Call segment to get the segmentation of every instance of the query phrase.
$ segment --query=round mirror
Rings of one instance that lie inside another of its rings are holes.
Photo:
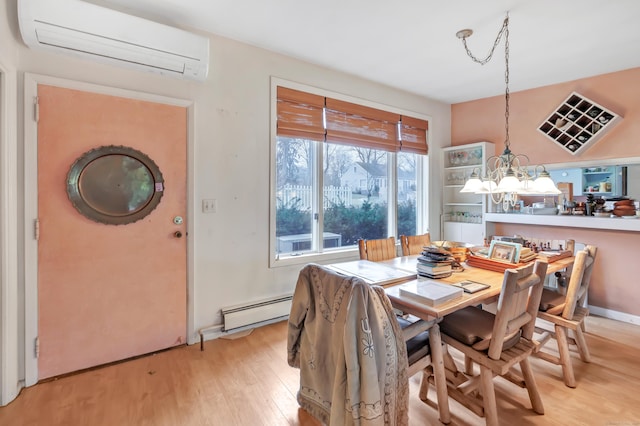
[[[116,225],[135,222],[146,216],[159,204],[164,188],[162,176],[158,167],[150,158],[141,152],[131,148],[120,146],[105,146],[87,152],[77,159],[71,167],[67,180],[67,191],[69,198],[76,209],[86,217],[97,222]]]

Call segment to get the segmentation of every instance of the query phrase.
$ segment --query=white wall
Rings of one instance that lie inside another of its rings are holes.
[[[432,117],[430,137],[431,165],[431,187],[440,187],[438,148],[450,144],[450,105],[437,102],[216,36],[211,36],[211,60],[209,78],[203,83],[176,80],[163,77],[27,49],[20,40],[14,1],[6,10],[0,8],[0,32],[8,25],[12,33],[2,37],[2,49],[17,49],[17,59],[19,99],[22,95],[22,77],[24,72],[40,74],[195,101],[195,129],[192,162],[189,166],[191,175],[190,206],[194,220],[189,238],[194,240],[190,276],[194,284],[193,328],[189,337],[193,343],[197,329],[221,322],[220,308],[293,292],[299,267],[269,268],[269,210],[270,80],[273,76],[427,115]],[[430,200],[430,231],[439,235],[440,190],[436,190]],[[217,199],[217,213],[204,215],[199,207],[203,198]],[[23,283],[3,283],[3,287],[17,286],[21,293]],[[18,129],[22,133],[22,115],[19,108]],[[21,179],[17,186],[20,192],[22,183]],[[17,146],[23,145],[18,137]]]

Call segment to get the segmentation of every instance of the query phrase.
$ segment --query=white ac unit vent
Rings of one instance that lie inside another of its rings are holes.
[[[207,77],[209,62],[209,39],[186,31],[78,0],[18,0],[18,15],[21,34],[25,43],[30,47],[71,54],[76,56],[171,76],[202,81]]]

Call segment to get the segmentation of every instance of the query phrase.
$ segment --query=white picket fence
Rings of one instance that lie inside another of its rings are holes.
[[[296,205],[299,209],[306,210],[311,209],[312,190],[311,186],[299,185],[286,185],[277,191],[278,206],[289,206],[293,203],[299,200]],[[341,187],[329,186],[324,188],[324,210],[334,204],[343,203],[348,206],[352,205],[352,190],[348,187]]]

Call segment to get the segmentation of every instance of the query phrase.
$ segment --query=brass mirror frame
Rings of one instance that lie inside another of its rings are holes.
[[[164,193],[164,183],[162,174],[159,168],[152,159],[145,154],[133,148],[122,146],[109,145],[96,148],[86,152],[77,159],[72,165],[67,176],[67,194],[74,207],[84,216],[96,222],[111,225],[119,225],[133,223],[147,216],[157,207]],[[143,165],[153,180],[153,187],[151,195],[144,199],[140,206],[130,213],[102,211],[98,210],[86,200],[82,193],[82,175],[87,167],[100,158],[114,155],[118,155],[132,158]]]

